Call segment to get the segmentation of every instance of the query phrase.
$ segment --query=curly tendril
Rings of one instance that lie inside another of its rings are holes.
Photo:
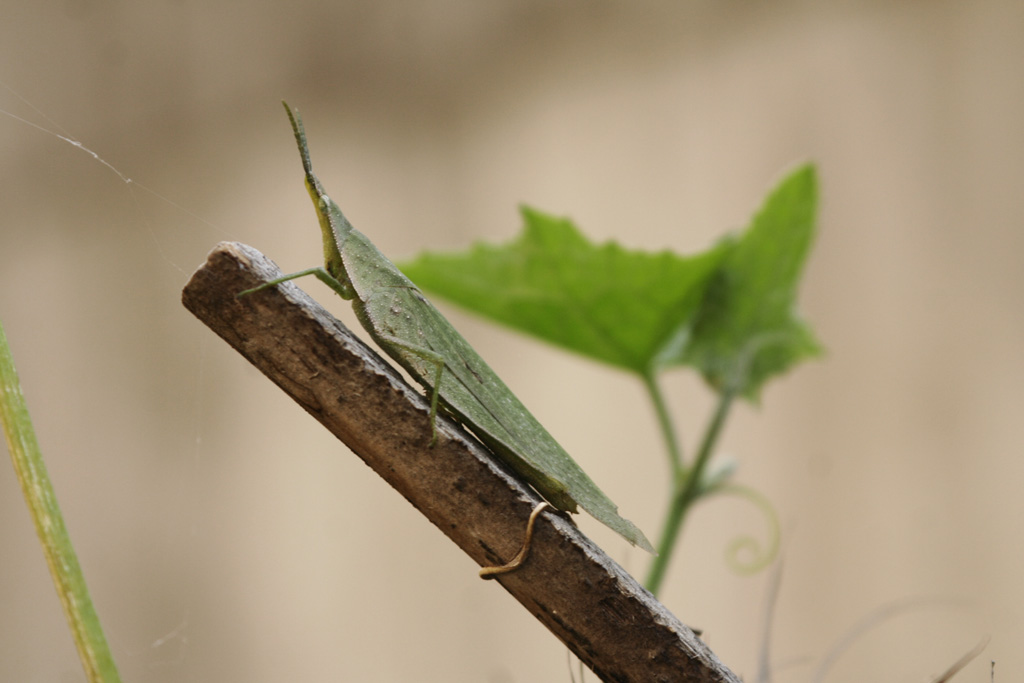
[[[741,535],[730,542],[725,551],[726,562],[733,570],[742,575],[750,575],[758,572],[770,565],[777,556],[780,548],[781,528],[777,513],[768,498],[756,490],[740,485],[731,484],[720,487],[715,493],[736,495],[749,501],[762,512],[768,525],[768,541],[764,545],[751,535]],[[748,559],[743,559],[742,555],[748,555]]]

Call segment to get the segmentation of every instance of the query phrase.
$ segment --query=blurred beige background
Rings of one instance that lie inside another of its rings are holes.
[[[565,649],[403,500],[180,306],[180,287],[217,241],[234,238],[258,247],[288,271],[318,263],[320,242],[280,98],[303,111],[319,175],[357,225],[396,259],[426,248],[462,248],[475,239],[506,241],[518,231],[517,203],[572,216],[589,235],[650,249],[694,250],[746,222],[781,173],[807,158],[819,163],[823,193],[818,242],[809,266],[800,304],[829,353],[770,386],[759,409],[743,406],[728,426],[721,452],[741,461],[740,480],[773,499],[785,526],[785,573],[770,641],[779,681],[806,681],[829,648],[871,612],[899,601],[924,601],[873,629],[836,664],[828,681],[927,681],[990,632],[990,648],[955,680],[988,681],[991,658],[1000,682],[1024,676],[1024,468],[1022,428],[1024,245],[1024,4],[1013,0],[981,2],[478,2],[102,3],[1,1],[0,63],[0,308],[58,493],[124,679],[132,681],[569,681]],[[639,382],[455,313],[452,318],[633,521],[656,536],[664,506],[664,458]],[[716,654],[749,681],[756,672],[768,575],[737,576],[722,553],[737,534],[763,535],[763,520],[741,500],[706,503],[693,515],[662,599],[683,621],[701,627]],[[0,681],[79,681],[82,674],[11,467],[0,465]],[[684,372],[667,382],[689,453],[710,409],[707,392]],[[643,577],[649,560],[585,517],[579,524],[628,569]],[[136,183],[127,185],[100,162],[13,116],[81,141]],[[301,285],[353,324],[348,306],[311,281]]]

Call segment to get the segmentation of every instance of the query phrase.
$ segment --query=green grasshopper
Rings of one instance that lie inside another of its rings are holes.
[[[284,102],[304,167],[306,187],[317,211],[323,238],[326,265],[287,275],[240,294],[247,294],[296,278],[312,274],[346,300],[351,300],[358,320],[378,345],[424,387],[430,396],[431,446],[437,439],[436,417],[438,404],[455,416],[510,467],[557,509],[575,513],[578,505],[633,544],[654,553],[651,543],[634,524],[620,516],[615,505],[532,415],[468,343],[405,275],[362,234],[354,229],[312,171],[307,142],[301,118]]]

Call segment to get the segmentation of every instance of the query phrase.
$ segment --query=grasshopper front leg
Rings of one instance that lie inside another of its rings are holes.
[[[284,282],[311,275],[317,278],[345,300],[350,300],[354,298],[355,294],[350,284],[343,282],[335,277],[323,267],[314,267],[280,277],[250,289],[239,292],[236,296],[241,297],[275,286]]]

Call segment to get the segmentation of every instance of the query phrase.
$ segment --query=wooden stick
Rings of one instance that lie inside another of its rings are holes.
[[[518,551],[527,519],[541,501],[458,425],[438,415],[438,442],[430,449],[429,407],[420,393],[407,385],[396,371],[293,283],[238,299],[235,294],[282,275],[275,265],[253,248],[237,243],[220,243],[182,292],[184,305],[279,386],[379,474],[481,566],[501,565]],[[606,681],[682,681],[690,683],[740,683],[702,641],[562,515],[546,509],[537,520],[528,560],[518,569],[495,579],[600,677]],[[467,572],[467,581],[479,579]]]

